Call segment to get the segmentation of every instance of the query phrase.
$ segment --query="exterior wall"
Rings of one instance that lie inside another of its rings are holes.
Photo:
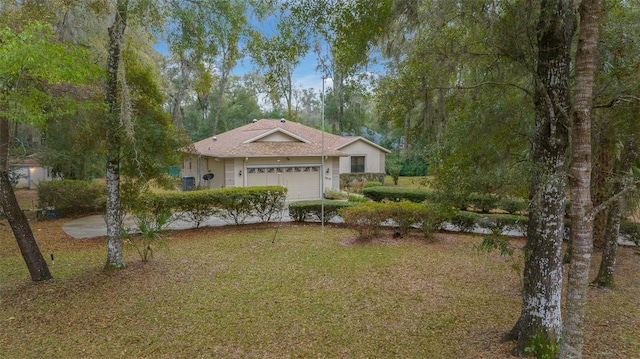
[[[365,142],[358,141],[340,149],[342,151],[352,156],[365,156],[365,172],[374,173],[381,173],[385,172],[385,153],[377,148],[373,147]],[[340,173],[351,173],[351,157],[340,157]]]
[[[253,167],[270,167],[321,166],[321,157],[280,157],[221,159],[209,158],[194,156],[185,156],[181,168],[181,177],[194,177],[196,186],[203,188],[213,188],[247,186],[247,169]],[[325,189],[339,189],[340,181],[340,159],[336,157],[329,157],[325,159],[325,168],[323,172]],[[202,178],[205,173],[213,173],[214,177],[211,181],[206,181]]]
[[[340,189],[340,163],[342,160],[342,158],[334,158],[331,165],[332,179],[331,188],[338,190]]]
[[[12,166],[12,170],[16,172],[14,173],[19,176],[18,182],[16,185],[17,188],[22,188],[33,189],[39,183],[44,181],[48,181],[52,180],[50,168],[46,167]]]
[[[220,160],[216,161],[215,159],[202,157],[192,155],[190,156],[184,156],[181,168],[181,178],[188,177],[194,177],[195,181],[195,185],[199,188],[218,188],[223,187],[225,182],[224,163]],[[214,179],[208,181],[203,179],[203,176],[208,173],[214,173]]]

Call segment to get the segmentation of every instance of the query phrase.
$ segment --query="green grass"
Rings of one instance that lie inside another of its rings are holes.
[[[142,264],[131,249],[126,250],[129,269],[108,273],[101,272],[105,257],[104,239],[88,240],[52,239],[43,243],[44,252],[56,251],[56,262],[52,269],[55,279],[44,283],[31,284],[17,252],[5,236],[0,243],[0,342],[4,357],[19,358],[45,357],[50,358],[92,357],[129,358],[427,358],[506,358],[511,344],[499,344],[500,336],[511,328],[519,313],[519,274],[513,271],[509,260],[494,254],[481,254],[473,248],[481,242],[479,237],[437,235],[434,241],[422,241],[418,236],[399,242],[384,241],[376,244],[353,244],[353,232],[328,226],[323,235],[317,225],[294,225],[276,229],[272,228],[255,229],[249,226],[213,229],[209,228],[172,233],[165,246],[146,264]],[[637,339],[625,341],[634,348],[629,357],[638,357]],[[628,335],[636,339],[639,331],[637,325]],[[638,295],[637,286],[626,295]],[[639,318],[637,310],[625,316]]]

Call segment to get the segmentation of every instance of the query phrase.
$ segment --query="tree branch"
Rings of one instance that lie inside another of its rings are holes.
[[[625,102],[629,103],[635,101],[636,101],[640,102],[640,97],[635,96],[631,95],[621,95],[616,97],[615,97],[608,103],[604,104],[594,105],[594,108],[610,108],[620,103],[621,102]]]
[[[588,220],[592,221],[599,212],[607,208],[619,200],[625,195],[630,192],[636,190],[640,188],[640,179],[626,185],[622,190],[611,197],[597,206],[592,208],[591,210],[586,213]]]

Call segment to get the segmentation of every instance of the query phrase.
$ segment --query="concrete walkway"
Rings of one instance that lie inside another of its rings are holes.
[[[106,236],[107,234],[105,218],[103,215],[93,215],[75,219],[65,223],[62,227],[63,231],[75,239],[92,238]],[[173,230],[180,230],[184,229],[195,228],[194,222],[178,219],[174,219],[167,225],[166,229]],[[234,223],[222,219],[218,217],[213,216],[202,222],[199,227],[208,227],[232,225]],[[137,228],[135,218],[131,216],[125,216],[124,223],[125,228],[133,233]],[[244,223],[257,223],[261,220],[256,217],[248,217]],[[290,222],[291,219],[286,211],[282,218],[281,222]]]

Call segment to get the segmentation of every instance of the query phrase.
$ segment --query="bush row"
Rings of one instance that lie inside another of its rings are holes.
[[[180,213],[184,219],[190,220],[198,226],[210,216],[217,215],[236,224],[244,223],[248,217],[255,216],[265,223],[277,217],[283,212],[287,189],[281,186],[257,186],[253,187],[238,187],[211,189],[182,192],[148,193],[129,200],[126,204],[126,209],[136,215],[158,218],[167,213]]]
[[[428,203],[417,203],[404,201],[402,202],[389,202],[385,203],[371,202],[338,210],[338,214],[344,219],[346,225],[357,232],[360,239],[368,239],[377,235],[382,227],[392,225],[398,228],[400,235],[404,235],[413,227],[419,228],[426,237],[439,230],[444,222],[450,217],[450,211],[441,206]]]
[[[289,204],[289,214],[292,219],[297,222],[312,221],[322,221],[322,210],[323,202],[319,200],[311,200],[309,201],[304,201],[294,202]],[[324,222],[327,223],[338,215],[339,210],[343,208],[351,207],[361,204],[358,202],[331,200],[324,200]]]
[[[503,210],[511,214],[520,213],[525,213],[527,206],[527,202],[519,198],[507,197],[503,197],[496,194],[486,194],[472,193],[468,195],[455,197],[451,195],[427,189],[420,189],[397,187],[371,186],[363,188],[363,195],[377,202],[388,201],[400,201],[405,200],[413,202],[421,202],[426,201],[446,203],[450,204],[459,209],[464,210],[471,208],[487,213],[493,210]]]
[[[106,203],[106,185],[91,181],[69,180],[56,180],[38,183],[38,200],[40,208],[52,208],[57,216],[61,217],[83,213],[91,213],[104,211]]]
[[[461,232],[472,232],[477,229],[482,229],[490,231],[492,234],[499,235],[505,232],[512,231],[516,231],[525,234],[527,229],[528,219],[526,216],[507,214],[486,214],[474,212],[463,211],[459,211],[449,219],[451,225]]]
[[[363,189],[363,195],[372,200],[378,202],[386,201],[399,202],[404,200],[417,203],[426,201],[427,200],[434,202],[436,201],[436,191],[425,189],[418,189],[399,187],[393,187],[375,186],[373,187],[368,187]]]

